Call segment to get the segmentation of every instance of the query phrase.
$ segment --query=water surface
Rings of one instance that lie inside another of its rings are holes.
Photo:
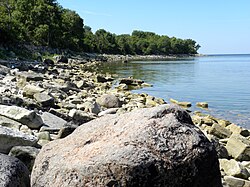
[[[139,93],[147,93],[151,95],[165,99],[168,103],[170,97],[180,101],[191,101],[194,107],[196,102],[200,102],[204,101],[209,103],[209,110],[207,112],[212,114],[217,117],[227,119],[244,127],[250,128],[250,55],[209,55],[211,56],[189,58],[179,60],[157,61],[133,61],[127,64],[121,63],[106,63],[101,66],[101,71],[117,74],[121,77],[125,77],[132,76],[137,79],[141,79],[148,83],[153,84],[153,87],[145,88],[133,91]],[[197,108],[193,107],[192,110],[202,110]]]

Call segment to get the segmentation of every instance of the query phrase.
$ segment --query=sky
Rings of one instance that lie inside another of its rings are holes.
[[[160,35],[168,35],[170,38],[174,36],[178,38],[195,40],[201,47],[198,52],[202,54],[250,54],[250,0],[208,0],[204,1],[198,0],[58,0],[57,2],[64,7],[76,11],[84,20],[84,24],[90,26],[93,32],[99,29],[104,29],[112,33],[119,34],[131,34],[133,30],[137,30],[154,32]]]

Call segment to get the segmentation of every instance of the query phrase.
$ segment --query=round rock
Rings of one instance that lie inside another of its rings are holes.
[[[141,109],[128,113],[120,115],[106,115],[100,118],[91,121],[79,127],[70,135],[65,138],[46,144],[38,155],[33,168],[31,179],[32,186],[125,186],[156,186],[201,187],[221,187],[221,177],[219,169],[219,165],[215,149],[213,145],[197,127],[195,127],[188,113],[178,107],[164,106],[147,109]]]

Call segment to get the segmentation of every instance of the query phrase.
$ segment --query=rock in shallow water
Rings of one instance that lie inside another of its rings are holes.
[[[32,186],[136,186],[149,186],[208,187],[221,187],[221,181],[218,161],[215,150],[213,146],[199,129],[194,126],[190,117],[187,113],[178,107],[165,107],[167,105],[149,109],[142,109],[118,116],[119,115],[107,115],[85,124],[76,129],[72,134],[64,139],[54,141],[44,146],[36,159],[32,174]]]

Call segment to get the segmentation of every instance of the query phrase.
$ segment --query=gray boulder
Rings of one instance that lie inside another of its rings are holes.
[[[35,95],[33,96],[36,101],[43,107],[50,107],[54,106],[54,102],[55,102],[54,98],[49,95],[45,93],[35,93],[37,94],[33,94]]]
[[[239,161],[250,161],[250,140],[249,140],[242,136],[238,134],[232,134],[228,140],[227,145],[226,143],[226,148],[228,151],[229,155],[233,157],[235,159]]]
[[[36,147],[26,146],[16,146],[12,148],[9,153],[9,156],[12,156],[17,158],[23,162],[27,167],[30,170],[28,171],[32,171],[32,169],[35,159],[39,152],[39,149],[35,148]]]
[[[0,65],[0,75],[4,75],[5,76],[10,72],[10,68],[6,67],[7,66]]]
[[[80,110],[72,109],[71,111],[70,109],[69,116],[72,117],[72,120],[75,124],[80,125],[84,123],[88,122],[96,118],[96,117],[91,114],[88,113]]]
[[[114,96],[116,95],[108,94],[104,94],[106,95],[103,95],[97,98],[96,102],[100,105],[107,108],[114,108],[121,107],[121,102],[118,97]]]
[[[17,146],[31,146],[35,144],[38,140],[36,137],[31,135],[25,134],[19,131],[5,127],[0,126],[0,153],[8,153],[12,147]]]
[[[30,185],[29,171],[25,165],[19,160],[16,158],[5,155],[0,153],[0,186],[3,187],[29,187]]]
[[[31,183],[33,187],[48,186],[146,186],[151,187],[155,186],[178,187],[222,187],[221,178],[217,156],[213,145],[197,127],[195,127],[188,113],[178,107],[167,107],[166,105],[155,108],[137,110],[130,113],[119,115],[107,115],[92,121],[79,127],[70,135],[65,138],[46,144],[36,158],[31,177]]]
[[[22,124],[16,121],[6,117],[0,115],[0,125],[3,126],[15,129],[21,129],[19,128],[23,125]]]
[[[15,106],[10,106],[0,105],[0,115],[4,116],[11,119],[15,120],[25,125],[26,125],[31,128],[39,128],[41,127],[43,123],[42,118],[33,111],[30,111],[24,108],[19,107]]]
[[[40,132],[45,131],[51,132],[52,133],[59,132],[59,130],[68,122],[63,119],[51,113],[47,112],[43,112],[43,114],[41,116],[42,120],[43,118],[44,126],[41,127]]]
[[[24,85],[23,91],[23,95],[27,97],[33,98],[33,96],[37,93],[42,93],[40,92],[44,91],[44,89],[38,86],[32,85],[26,85],[25,87]]]

